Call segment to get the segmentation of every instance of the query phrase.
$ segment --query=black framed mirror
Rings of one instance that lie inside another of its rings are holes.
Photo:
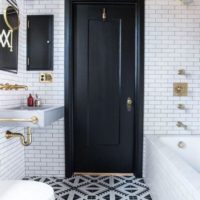
[[[19,27],[20,23],[18,10],[14,7],[13,6],[9,6],[5,9],[3,14],[0,14],[0,70],[9,71],[7,72],[17,73],[18,69],[18,43]]]

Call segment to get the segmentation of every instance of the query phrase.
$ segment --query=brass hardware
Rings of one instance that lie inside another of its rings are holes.
[[[177,146],[182,149],[186,147],[186,145],[183,141],[179,141],[181,142],[178,142]]]
[[[176,96],[188,96],[188,84],[186,83],[174,83],[173,86],[173,95]]]
[[[186,74],[184,69],[179,69],[178,71],[178,75],[185,75]]]
[[[25,138],[25,136],[23,134],[19,133],[15,133],[8,131],[7,131],[5,135],[6,139],[10,139],[15,137],[19,137],[22,145],[25,146],[29,146],[32,142],[32,134],[31,129],[29,126],[27,129],[27,138]]]
[[[127,110],[130,112],[132,110],[132,106],[133,102],[131,98],[132,97],[128,97],[127,102]]]
[[[6,24],[9,29],[8,34],[6,38],[6,42],[4,42],[8,44],[8,48],[10,49],[10,52],[13,52],[13,32],[17,30],[18,30],[18,29],[20,25],[19,14],[18,10],[14,7],[13,6],[9,6],[4,10],[3,17],[4,15],[4,20]],[[16,15],[17,20],[15,20],[17,24],[13,24],[13,17],[15,17]],[[10,35],[10,42],[8,39]],[[4,46],[2,45],[2,47],[6,47]],[[8,18],[10,17],[11,19]]]
[[[107,18],[106,8],[103,8],[102,15],[102,19],[104,22]]]
[[[13,119],[9,118],[0,118],[0,122],[30,122],[34,124],[37,124],[39,120],[38,119],[36,116],[34,116],[29,119],[19,119],[11,118]]]
[[[18,84],[12,85],[8,83],[5,84],[0,84],[0,90],[16,90],[23,89],[28,90],[28,86],[24,85],[16,85]]]
[[[185,108],[186,107],[182,104],[178,104],[177,108],[181,110],[184,110]]]
[[[20,23],[19,16],[19,12],[16,8],[12,6],[8,6],[4,11],[4,15],[2,16],[4,16],[4,20],[7,26],[10,30],[15,31],[19,29]],[[16,15],[17,19],[16,22],[17,20],[17,24],[13,25],[11,21],[9,21],[9,16],[11,16],[11,14],[13,19],[13,15]]]
[[[132,106],[132,102],[133,103],[131,98],[129,96],[127,100],[127,105]]]
[[[187,125],[183,124],[182,122],[178,121],[176,126],[180,128],[183,127],[181,128],[187,129]]]
[[[41,73],[40,76],[40,82],[43,83],[52,83],[53,81],[53,74],[51,73]]]

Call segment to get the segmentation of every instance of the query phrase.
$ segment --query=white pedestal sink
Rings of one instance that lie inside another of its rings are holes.
[[[0,126],[19,127],[36,127],[34,128],[40,127],[44,127],[50,125],[54,122],[64,117],[64,106],[48,106],[34,107],[21,106],[17,107],[3,109],[0,109]],[[36,123],[30,122],[26,122],[31,119],[37,119]]]

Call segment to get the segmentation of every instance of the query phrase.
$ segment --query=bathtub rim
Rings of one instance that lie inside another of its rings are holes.
[[[191,189],[200,196],[200,173],[199,173],[183,159],[179,156],[178,156],[176,152],[165,144],[160,140],[160,137],[193,137],[193,135],[150,135],[150,134],[144,136],[144,139],[149,141],[162,155],[167,160],[168,160],[172,167],[173,166],[179,174],[179,175],[183,176],[183,178],[187,181],[190,186]],[[200,136],[196,135],[194,135],[194,137],[199,137],[200,139]],[[145,143],[146,145],[146,140]],[[180,166],[181,164],[181,168]]]

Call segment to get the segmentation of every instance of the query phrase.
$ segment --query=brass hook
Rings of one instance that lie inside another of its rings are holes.
[[[102,19],[104,22],[107,18],[106,8],[103,8],[102,15]]]

